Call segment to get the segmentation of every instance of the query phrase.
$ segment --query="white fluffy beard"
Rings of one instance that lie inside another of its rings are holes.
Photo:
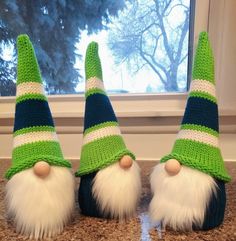
[[[62,231],[65,224],[70,220],[74,206],[74,178],[71,172],[68,168],[62,167],[51,166],[50,174],[45,178],[40,178],[33,173],[33,168],[28,169],[14,175],[8,182],[6,186],[6,197],[5,199],[7,207],[7,214],[9,219],[13,220],[16,227],[16,231],[31,238],[38,239],[54,236]]]
[[[164,163],[156,165],[151,175],[151,188],[154,195],[151,201],[149,209],[150,215],[153,222],[161,221],[163,226],[163,227],[168,226],[175,230],[190,231],[192,230],[192,225],[200,227],[203,225],[205,211],[210,201],[211,195],[216,195],[216,184],[213,178],[209,175],[182,165],[180,172],[174,176],[169,176],[165,170]]]
[[[92,190],[94,198],[95,198],[102,213],[113,218],[124,219],[129,218],[135,214],[138,202],[140,197],[141,191],[141,184],[140,169],[137,163],[133,161],[133,165],[127,170],[121,168],[118,163],[113,164],[99,171],[96,175],[94,181]]]

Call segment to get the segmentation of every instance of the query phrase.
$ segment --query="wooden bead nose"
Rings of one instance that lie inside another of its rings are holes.
[[[44,161],[40,161],[36,163],[33,168],[35,175],[37,175],[39,177],[44,178],[48,176],[50,172],[50,165],[46,162]]]
[[[175,159],[172,159],[168,160],[165,164],[165,169],[168,174],[172,176],[176,175],[180,172],[181,168],[181,164],[176,160]]]
[[[120,167],[124,169],[127,169],[131,167],[133,163],[133,161],[131,157],[127,155],[126,155],[122,157],[119,162]]]

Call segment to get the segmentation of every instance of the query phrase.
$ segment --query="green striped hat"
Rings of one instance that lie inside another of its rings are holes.
[[[46,161],[51,165],[71,167],[70,163],[64,159],[56,134],[52,117],[46,97],[44,93],[44,89],[39,68],[33,47],[27,35],[20,35],[17,39],[18,58],[17,73],[17,83],[16,104],[14,130],[14,147],[12,155],[12,165],[5,175],[8,180],[15,174],[23,170],[30,168],[39,161]]]
[[[202,32],[200,35],[195,55],[192,78],[189,95],[181,127],[171,153],[161,159],[161,163],[171,159],[176,159],[182,164],[199,170],[212,176],[213,177],[226,182],[230,181],[231,178],[228,174],[225,168],[218,141],[219,137],[218,108],[216,96],[214,73],[214,59],[211,47],[209,41],[207,32]]]
[[[75,175],[80,176],[94,172],[120,160],[124,155],[128,155],[135,159],[134,155],[127,149],[121,134],[116,117],[109,99],[104,88],[100,59],[98,53],[98,44],[95,42],[91,42],[87,48],[85,61],[86,83],[86,87],[85,96],[86,100],[84,124],[83,146],[82,146],[79,169]]]

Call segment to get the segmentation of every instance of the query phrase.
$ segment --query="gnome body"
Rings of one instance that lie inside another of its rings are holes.
[[[193,72],[193,76],[186,108],[181,127],[174,146],[171,153],[161,159],[161,163],[156,166],[151,175],[151,188],[153,193],[153,197],[150,204],[150,215],[153,222],[161,221],[164,226],[168,226],[175,230],[183,230],[188,231],[193,230],[208,230],[218,226],[223,222],[226,201],[225,184],[230,178],[226,171],[218,144],[219,129],[217,100],[215,92],[214,69],[214,60],[207,33],[203,31],[200,35],[195,57]]]
[[[17,40],[18,55],[17,76],[17,89],[16,106],[14,130],[14,147],[12,155],[12,165],[5,175],[9,180],[6,186],[6,202],[8,218],[12,220],[16,227],[16,231],[31,238],[37,239],[51,237],[61,232],[64,226],[70,219],[73,211],[74,203],[74,179],[70,169],[70,163],[64,159],[56,134],[53,121],[44,90],[40,72],[33,47],[27,35],[20,35]]]
[[[140,170],[137,163],[134,161],[135,157],[126,147],[120,131],[116,117],[109,99],[105,91],[102,78],[102,72],[100,60],[98,54],[98,44],[92,41],[87,48],[85,64],[86,78],[86,91],[85,95],[86,99],[84,127],[83,147],[82,147],[79,171],[75,175],[81,177],[79,192],[79,201],[81,212],[85,215],[98,217],[124,219],[130,217],[135,213],[137,204],[140,196],[141,188]]]

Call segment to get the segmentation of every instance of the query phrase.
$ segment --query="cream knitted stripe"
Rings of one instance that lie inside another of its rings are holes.
[[[207,93],[212,96],[215,97],[216,97],[216,89],[214,84],[206,80],[194,79],[196,80],[192,80],[191,83],[190,88],[190,92],[196,91],[197,92],[203,92]]]
[[[57,136],[55,132],[45,131],[37,132],[31,132],[20,135],[14,137],[14,148],[15,148],[22,145],[31,143],[35,142],[44,141],[58,141]]]
[[[44,89],[43,84],[36,82],[22,82],[24,83],[20,83],[17,87],[17,97],[27,94],[40,94],[44,95]]]
[[[93,132],[99,129],[107,127],[116,126],[118,127],[118,122],[114,121],[106,121],[108,122],[104,122],[96,125],[89,128],[84,131],[84,136],[91,132]]]
[[[117,137],[117,135],[121,136],[121,134],[120,130],[118,126],[107,126],[109,127],[104,127],[100,129],[98,129],[92,132],[87,133],[89,134],[84,135],[83,141],[83,145],[85,145],[96,140],[106,137],[116,135]]]
[[[105,91],[104,85],[103,81],[96,77],[92,77],[86,80],[86,92],[93,89],[99,89],[103,91]]]
[[[177,139],[186,139],[196,141],[213,146],[218,148],[218,137],[215,136],[208,133],[194,130],[189,130],[183,129],[181,130],[180,130],[177,136]]]

